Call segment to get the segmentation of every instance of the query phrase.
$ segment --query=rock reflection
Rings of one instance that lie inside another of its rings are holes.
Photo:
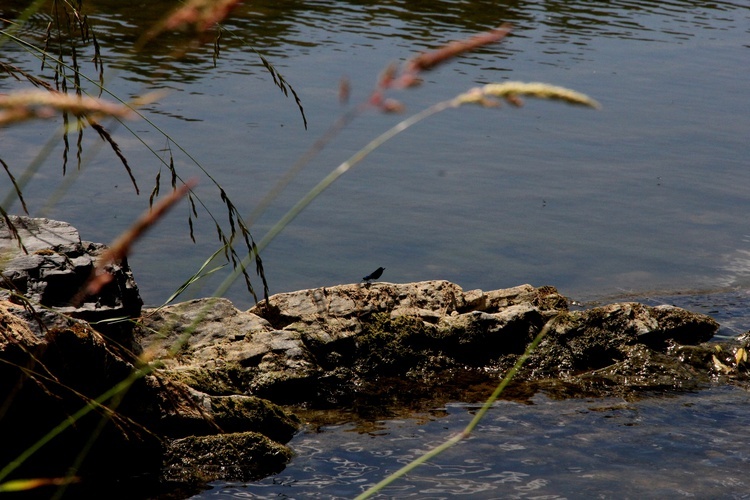
[[[669,497],[687,494],[699,497],[730,497],[746,490],[747,483],[743,476],[750,457],[745,449],[750,433],[745,423],[750,397],[743,389],[724,387],[667,398],[656,397],[629,404],[616,399],[552,401],[543,396],[535,397],[533,406],[509,402],[498,403],[483,426],[474,435],[385,489],[382,496],[405,498],[448,498],[470,494],[472,498]],[[461,429],[471,416],[465,404],[446,405],[446,417],[422,421],[383,422],[387,432],[380,436],[352,433],[352,424],[327,427],[320,433],[301,433],[291,444],[298,456],[282,474],[253,484],[219,484],[194,498],[351,498],[430,447]],[[639,426],[624,425],[638,420]]]

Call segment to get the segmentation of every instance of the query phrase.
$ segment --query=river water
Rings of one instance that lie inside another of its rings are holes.
[[[744,2],[618,0],[610,2],[458,1],[405,2],[257,1],[243,3],[225,23],[220,55],[214,66],[211,44],[191,47],[188,35],[170,34],[134,54],[133,42],[168,11],[172,2],[123,3],[113,0],[84,1],[102,49],[107,89],[125,99],[152,90],[168,90],[167,96],[143,109],[149,120],[109,125],[142,190],[138,197],[117,157],[90,131],[84,133],[80,171],[75,163],[75,137],[64,182],[62,175],[62,145],[53,136],[58,123],[34,123],[0,130],[0,156],[19,178],[49,140],[52,147],[23,191],[31,214],[70,221],[86,240],[110,242],[146,208],[156,174],[161,170],[162,192],[167,190],[169,150],[182,178],[198,177],[196,193],[218,223],[227,226],[218,190],[196,164],[210,172],[242,214],[249,214],[282,176],[347,108],[337,101],[340,78],[350,79],[354,104],[366,99],[386,65],[508,21],[514,25],[511,37],[426,73],[422,87],[392,94],[407,106],[404,116],[367,111],[348,126],[298,174],[250,230],[258,241],[311,187],[370,140],[410,114],[481,84],[508,80],[548,82],[584,92],[603,104],[599,111],[529,100],[523,108],[450,110],[433,117],[388,142],[323,193],[262,252],[271,293],[357,281],[380,265],[386,268],[382,280],[400,282],[447,278],[467,289],[551,284],[574,300],[597,301],[626,297],[673,303],[717,316],[727,337],[747,329],[747,292],[750,281],[750,77],[750,7]],[[741,497],[747,489],[748,455],[735,441],[748,442],[742,413],[750,409],[745,391],[727,389],[644,402],[550,401],[541,396],[531,406],[502,402],[486,425],[483,444],[464,444],[453,454],[462,465],[434,466],[392,492],[434,497],[457,494],[474,483],[454,478],[482,477],[484,483],[504,486],[472,494],[488,497],[538,496],[656,496],[692,493],[698,496]],[[230,496],[350,496],[418,449],[463,426],[472,408],[458,403],[436,411],[441,417],[382,423],[384,434],[355,434],[346,422],[317,434],[303,433],[291,443],[300,453],[285,475],[251,486],[207,492]],[[193,244],[188,236],[188,204],[178,207],[137,245],[130,259],[145,302],[159,305],[218,248],[213,219],[199,204]],[[307,130],[293,98],[281,92],[253,49],[263,54],[299,95],[308,123]],[[38,74],[41,63],[16,44],[4,42],[3,59]],[[23,38],[40,45],[50,17],[42,10],[20,31]],[[188,291],[182,298],[210,295],[227,271],[223,268]],[[226,294],[240,307],[253,303],[241,282]],[[13,19],[26,3],[4,1],[2,17]],[[21,86],[14,79],[0,75],[0,93]],[[343,488],[334,471],[357,478]],[[0,173],[0,197],[10,188]],[[95,68],[84,65],[88,75],[96,79]]]
[[[747,498],[750,457],[747,446],[750,435],[747,423],[748,393],[740,389],[718,388],[698,393],[634,401],[607,399],[553,401],[540,395],[525,403],[498,402],[471,437],[384,489],[377,498],[538,498],[549,499],[576,498]],[[454,403],[408,420],[387,420],[365,432],[350,423],[309,430],[292,441],[297,456],[283,473],[253,484],[216,483],[212,489],[194,497],[204,499],[227,498],[352,498],[404,465],[442,443],[469,423],[478,406]]]

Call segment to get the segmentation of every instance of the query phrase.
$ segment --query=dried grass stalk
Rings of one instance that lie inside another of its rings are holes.
[[[597,109],[601,107],[598,102],[582,93],[565,88],[544,83],[530,82],[512,82],[493,83],[472,89],[458,96],[453,100],[456,107],[465,104],[477,104],[488,107],[501,105],[499,99],[503,99],[515,106],[521,105],[520,96],[562,101],[574,105],[581,105]]]
[[[230,12],[242,1],[238,0],[190,0],[181,7],[173,12],[164,22],[163,28],[166,30],[183,29],[187,26],[191,26],[198,32],[202,32],[206,31],[227,17]]]
[[[113,277],[104,269],[112,263],[120,261],[129,254],[133,244],[173,206],[197,184],[194,179],[177,188],[170,194],[166,196],[145,213],[127,230],[120,235],[110,247],[101,255],[89,281],[73,301],[73,304],[79,304],[85,296],[96,295]]]
[[[87,116],[95,120],[107,116],[126,118],[133,116],[132,107],[147,104],[156,100],[161,93],[156,92],[148,94],[127,104],[117,104],[98,98],[68,94],[56,91],[34,90],[24,90],[0,95],[0,126],[15,122],[39,118],[49,118],[59,113],[71,113],[77,116]]]
[[[469,38],[462,40],[453,41],[436,50],[420,54],[407,63],[406,71],[412,73],[416,73],[429,70],[438,65],[462,54],[501,40],[509,33],[511,28],[510,24],[506,23],[497,28],[487,32],[477,34]]]
[[[428,71],[465,53],[502,40],[510,33],[511,25],[506,23],[497,28],[465,39],[450,42],[434,50],[419,54],[405,63],[401,71],[396,64],[389,65],[380,76],[377,86],[369,100],[369,104],[379,108],[385,112],[401,112],[405,107],[399,102],[392,99],[385,99],[384,92],[389,89],[404,89],[419,85],[422,81],[419,75],[423,72]]]
[[[192,31],[199,34],[203,34],[225,19],[242,0],[189,0],[175,10],[168,16],[147,32],[136,44],[136,48],[139,49],[164,32],[177,30]]]

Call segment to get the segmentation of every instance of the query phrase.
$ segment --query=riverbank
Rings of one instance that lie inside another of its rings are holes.
[[[70,464],[76,464],[74,488],[141,482],[127,494],[179,487],[191,492],[214,480],[247,481],[281,471],[293,455],[287,444],[302,423],[294,408],[351,412],[377,420],[403,408],[420,412],[456,401],[480,401],[502,377],[539,331],[549,331],[509,388],[508,395],[527,401],[540,392],[551,398],[612,397],[629,398],[727,385],[748,386],[747,336],[710,341],[721,326],[711,317],[674,306],[623,302],[579,309],[553,287],[527,285],[492,291],[468,290],[446,281],[338,285],[275,295],[244,312],[225,299],[206,298],[157,309],[142,308],[127,261],[118,264],[116,272],[126,277],[100,297],[90,297],[74,308],[66,300],[76,295],[103,246],[81,241],[74,228],[54,220],[17,218],[28,254],[21,250],[4,226],[0,240],[4,276],[11,287],[2,292],[3,336],[0,352],[3,361],[3,401],[8,402],[3,416],[3,463],[10,463],[54,427],[74,416],[75,422],[22,464],[12,477],[66,477]],[[105,319],[102,305],[111,306],[110,320]]]

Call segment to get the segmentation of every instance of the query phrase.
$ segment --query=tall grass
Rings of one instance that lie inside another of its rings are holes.
[[[511,31],[508,25],[416,55],[400,67],[394,65],[385,69],[368,98],[343,116],[287,172],[249,215],[243,216],[227,195],[220,182],[195,159],[188,150],[151,122],[137,107],[160,96],[153,94],[128,102],[111,93],[104,84],[105,63],[95,33],[81,3],[52,2],[50,23],[43,46],[37,46],[17,35],[25,19],[41,8],[44,2],[36,2],[6,30],[0,30],[0,43],[15,43],[37,57],[43,67],[52,66],[54,78],[49,82],[32,75],[31,71],[0,61],[0,69],[38,89],[23,89],[0,97],[0,125],[10,125],[28,120],[62,117],[61,131],[53,137],[63,141],[62,171],[64,176],[69,160],[71,134],[76,135],[76,168],[83,169],[86,161],[82,149],[82,136],[88,128],[94,129],[119,159],[131,180],[136,193],[140,192],[135,174],[111,132],[102,124],[105,120],[131,133],[151,151],[168,173],[172,194],[162,201],[156,202],[161,190],[161,167],[158,172],[149,199],[154,208],[116,241],[101,262],[120,259],[128,254],[130,247],[182,196],[188,197],[188,225],[193,239],[193,219],[198,216],[198,205],[213,220],[221,246],[206,262],[168,301],[176,298],[186,288],[212,270],[205,271],[215,255],[223,255],[234,269],[214,292],[213,297],[221,297],[233,283],[242,276],[250,293],[258,300],[247,269],[254,267],[263,285],[264,303],[268,303],[268,286],[260,254],[288,224],[335,181],[392,138],[424,120],[445,110],[470,105],[497,107],[504,103],[520,107],[523,97],[547,99],[596,108],[599,104],[583,94],[547,84],[514,82],[496,83],[470,89],[448,100],[439,102],[406,118],[368,143],[359,151],[336,167],[303,197],[256,243],[250,229],[257,218],[310,160],[353,120],[369,110],[400,112],[406,107],[389,94],[418,86],[423,74],[476,48],[501,41]],[[89,412],[106,408],[102,423],[116,412],[118,403],[135,381],[159,368],[147,351],[138,361],[129,377],[94,399],[84,399],[81,409],[48,433],[13,461],[0,469],[0,492],[18,490],[52,484],[63,487],[78,480],[72,472],[68,477],[35,479],[24,482],[6,480],[14,470],[67,428]],[[174,51],[174,58],[183,55],[193,48],[210,40],[214,44],[213,57],[220,57],[222,29],[216,27],[237,4],[238,0],[189,0],[149,30],[133,46],[137,50],[155,42],[164,32],[179,28],[191,30],[195,35],[191,43]],[[171,147],[182,152],[196,164],[216,190],[227,212],[229,229],[222,225],[193,190],[194,183],[184,181],[174,165]],[[469,435],[522,365],[549,328],[549,323],[539,333],[496,389],[472,422],[462,433],[362,494],[361,498],[371,495],[405,473]],[[18,178],[13,173],[11,158],[0,159],[12,187],[0,206],[0,213],[13,229],[8,213],[14,202],[19,201],[24,212],[30,213],[23,196],[24,188],[43,163],[44,156],[33,161]],[[127,125],[126,119],[142,119],[169,141],[168,158],[164,159]],[[257,53],[274,82],[286,95],[291,91],[306,126],[306,119],[299,95],[262,55]],[[210,302],[192,325],[187,325],[181,338],[170,350],[176,355],[210,307]],[[80,294],[92,294],[108,277],[98,270]],[[80,55],[88,50],[91,54],[96,78],[85,77]],[[244,242],[243,256],[234,246],[237,240]],[[39,154],[48,155],[51,148],[46,147]],[[342,85],[342,95],[346,94],[346,86]]]
[[[90,127],[106,143],[125,169],[136,194],[141,192],[137,178],[113,134],[114,129],[123,128],[151,153],[159,165],[149,199],[151,204],[162,191],[162,167],[167,173],[169,186],[173,190],[186,181],[176,167],[172,150],[179,151],[198,168],[213,187],[226,210],[226,216],[215,214],[194,190],[188,190],[187,223],[191,239],[195,242],[194,221],[201,212],[207,214],[222,245],[221,255],[236,268],[242,260],[241,254],[251,252],[254,245],[254,238],[245,219],[219,182],[186,148],[136,108],[157,98],[159,94],[151,93],[134,102],[129,102],[109,90],[104,84],[105,67],[95,30],[83,8],[83,2],[72,3],[52,1],[49,12],[50,20],[40,46],[19,36],[25,21],[43,8],[46,2],[38,1],[27,8],[8,28],[0,31],[0,47],[11,42],[25,50],[41,63],[41,67],[52,71],[51,82],[33,75],[31,70],[0,60],[0,68],[14,78],[47,91],[51,95],[23,90],[10,93],[0,105],[0,117],[8,123],[35,118],[62,118],[62,126],[45,144],[19,176],[12,173],[18,168],[11,159],[0,157],[0,161],[12,186],[0,204],[0,214],[12,228],[7,212],[16,200],[23,200],[23,191],[27,184],[42,167],[59,141],[63,143],[61,166],[63,175],[67,174],[71,151],[71,134],[75,135],[76,172],[82,171],[93,157],[86,158],[83,149],[83,135]],[[221,28],[215,25],[223,12],[225,16],[238,1],[209,1],[189,2],[177,9],[136,41],[133,49],[141,49],[169,29],[193,29],[197,37],[173,53],[173,57],[183,56],[212,38],[215,58],[220,54]],[[166,141],[167,157],[151,145],[124,120],[133,116],[144,121]],[[296,91],[260,52],[255,51],[276,86],[286,95],[292,93],[306,127],[307,119]],[[254,261],[255,273],[261,280],[263,297],[268,297],[268,285],[262,260],[258,255]],[[257,300],[256,288],[246,266],[240,269],[249,293]],[[50,197],[58,201],[73,184],[63,183],[63,188]],[[89,59],[97,76],[87,77],[85,63]],[[166,70],[156,69],[154,75],[165,76]],[[24,202],[21,209],[28,215],[28,208]],[[117,76],[108,72],[108,81]],[[244,250],[237,249],[237,244],[244,246]],[[110,125],[103,125],[105,118]]]

